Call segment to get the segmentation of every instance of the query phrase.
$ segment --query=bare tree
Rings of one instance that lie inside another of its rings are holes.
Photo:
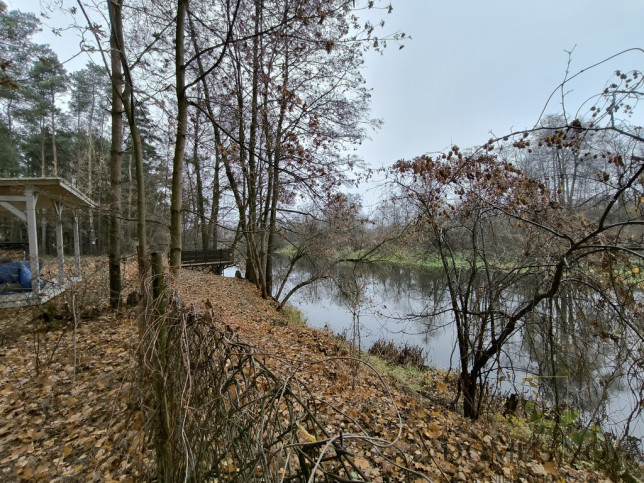
[[[623,212],[622,204],[640,196],[639,178],[644,170],[643,158],[636,155],[625,161],[617,152],[607,156],[606,162],[620,165],[621,176],[605,186],[604,197],[593,201],[595,210],[582,213],[568,211],[543,184],[526,176],[512,165],[487,154],[464,155],[455,146],[451,152],[435,159],[427,156],[397,163],[394,167],[397,182],[407,200],[416,204],[419,223],[426,228],[442,262],[450,297],[449,309],[455,318],[460,365],[460,377],[465,416],[477,419],[482,395],[481,387],[490,363],[498,359],[514,333],[520,329],[527,316],[559,296],[564,288],[577,288],[571,294],[584,295],[589,288],[610,308],[615,326],[641,340],[644,335],[641,310],[631,302],[633,286],[620,282],[617,260],[629,267],[642,261],[643,241],[636,228],[642,224],[638,217]],[[529,280],[534,289],[525,293],[516,289]],[[527,138],[526,132],[520,136],[518,143]],[[438,307],[434,313],[447,309]]]

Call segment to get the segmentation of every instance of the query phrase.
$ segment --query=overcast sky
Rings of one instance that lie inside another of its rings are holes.
[[[383,120],[385,125],[357,150],[371,166],[389,165],[399,159],[442,150],[455,143],[464,148],[484,143],[492,132],[499,135],[534,125],[550,94],[563,79],[568,61],[567,51],[573,50],[571,68],[573,73],[627,48],[644,46],[642,23],[644,16],[644,0],[542,0],[530,2],[523,0],[391,0],[394,9],[391,15],[385,15],[386,32],[403,31],[412,37],[401,51],[393,43],[383,55],[368,53],[364,72],[372,92],[373,116]],[[626,70],[644,68],[644,54],[634,52],[593,70],[570,85],[570,108],[576,107],[580,101],[603,89],[605,83],[616,69]],[[37,41],[52,43],[61,60],[67,59],[78,44],[77,40],[66,38],[52,40],[52,36],[43,35]],[[40,0],[6,0],[11,8],[39,11]],[[560,111],[560,95],[548,106],[547,113]]]
[[[383,119],[385,124],[359,151],[374,165],[388,165],[397,160],[444,149],[455,143],[464,148],[485,143],[491,130],[498,135],[534,125],[550,94],[563,79],[568,61],[568,52],[573,49],[571,71],[575,72],[627,48],[644,46],[642,23],[644,16],[644,0],[543,0],[531,2],[519,0],[443,0],[402,0],[393,2],[394,12],[385,19],[390,30],[401,30],[413,37],[402,50],[392,48],[382,56],[369,55],[365,72],[372,94],[374,116]],[[570,109],[592,94],[602,90],[607,80],[616,69],[644,68],[644,54],[629,54],[582,76],[571,85]],[[546,112],[552,113],[560,109],[561,97],[557,96]]]

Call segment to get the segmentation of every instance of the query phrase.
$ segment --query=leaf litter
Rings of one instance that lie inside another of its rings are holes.
[[[306,384],[308,403],[329,434],[345,437],[344,445],[352,454],[354,463],[366,479],[373,481],[608,481],[602,474],[555,465],[544,452],[515,442],[493,416],[472,423],[447,407],[449,379],[443,372],[427,370],[420,377],[421,390],[379,374],[367,358],[356,365],[345,343],[326,331],[288,324],[273,302],[262,299],[254,286],[246,281],[193,271],[182,271],[180,281],[173,284],[184,304],[196,311],[212,311],[227,330],[252,346],[274,373],[285,379],[295,376]],[[137,404],[137,343],[139,339],[136,309],[108,311],[105,263],[94,262],[96,269],[82,287],[83,293],[67,294],[58,298],[56,311],[69,313],[71,307],[80,315],[75,335],[73,319],[51,324],[43,322],[39,309],[5,309],[0,315],[0,480],[7,481],[138,481],[150,479],[154,472],[154,452],[142,413]],[[133,291],[136,268],[133,262],[126,267],[127,286]],[[301,443],[315,442],[315,436],[304,426],[299,428]],[[358,473],[349,476],[361,482]]]

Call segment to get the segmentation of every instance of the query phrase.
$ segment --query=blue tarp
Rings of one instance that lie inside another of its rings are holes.
[[[0,284],[10,283],[12,284],[19,283],[24,290],[31,290],[31,278],[30,261],[19,261],[17,262],[8,262],[0,264]],[[40,280],[41,288],[44,283]]]

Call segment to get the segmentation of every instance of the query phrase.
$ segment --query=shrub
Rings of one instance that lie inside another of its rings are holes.
[[[394,342],[382,339],[378,339],[369,350],[369,354],[379,357],[391,364],[416,367],[421,370],[425,368],[423,349],[417,346],[410,345],[406,344],[402,346],[398,346]]]

